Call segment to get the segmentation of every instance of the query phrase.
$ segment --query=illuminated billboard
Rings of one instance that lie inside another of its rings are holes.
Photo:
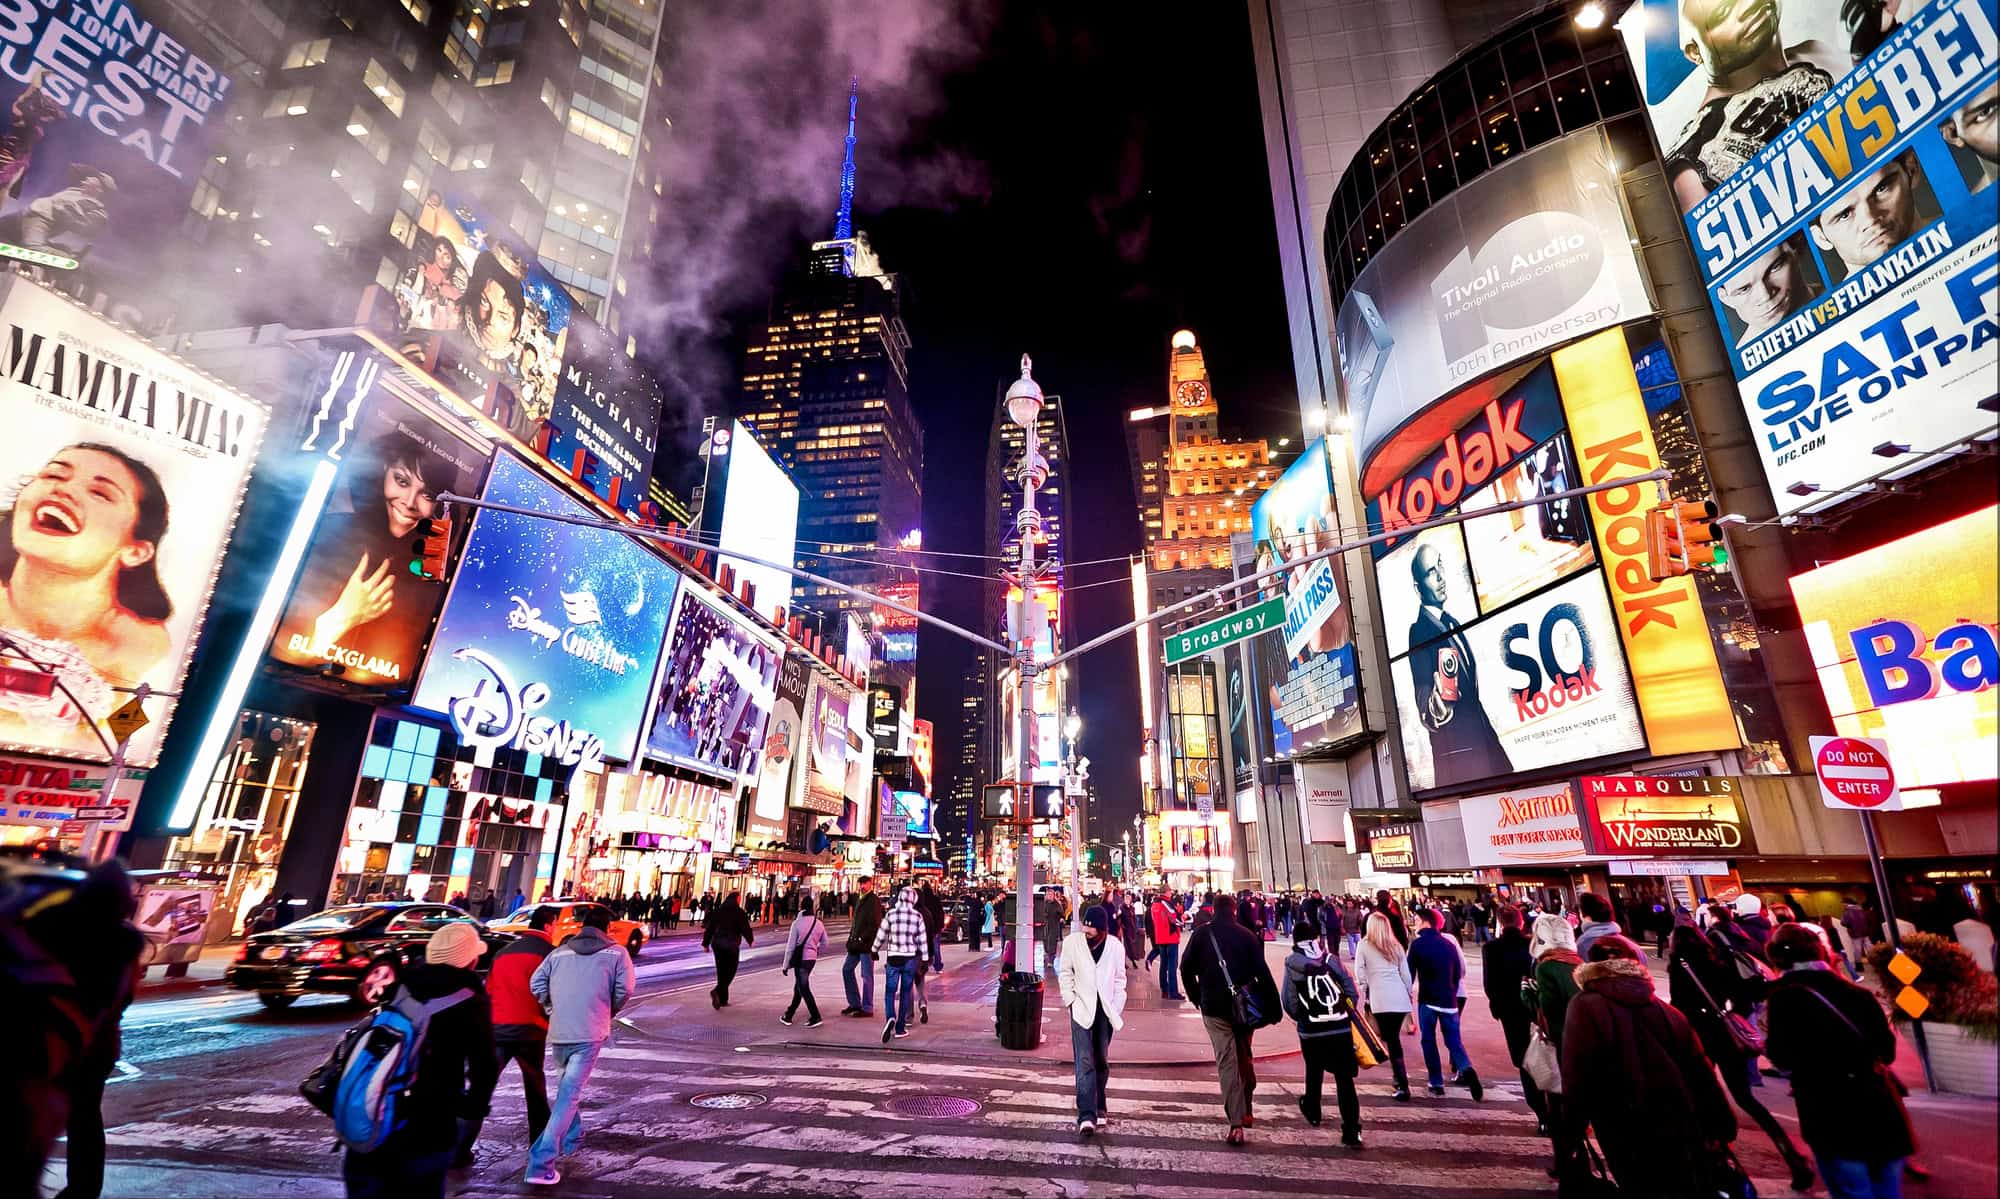
[[[463,495],[476,492],[490,452],[476,448],[377,382],[350,428],[321,430],[321,440],[345,437],[345,446],[326,453],[341,464],[341,475],[319,523],[269,650],[278,662],[315,670],[337,665],[342,682],[360,686],[407,687],[416,675],[425,640],[444,600],[444,582],[417,576],[408,569],[420,522],[439,514],[435,496],[448,492]],[[346,358],[345,373],[356,378],[381,362],[370,351]],[[356,387],[360,384],[341,378],[338,385]]]
[[[1987,507],[1791,578],[1807,644],[1838,733],[1886,741],[1898,784],[1906,788],[1993,779],[2000,770],[1994,751],[2000,723],[1996,716],[2000,666],[1995,631],[2000,615],[1994,580],[2000,577],[2000,508]]]
[[[680,589],[664,652],[653,723],[646,740],[646,753],[659,759],[732,778],[758,770],[759,753],[776,697],[776,684],[784,649],[778,639],[753,629],[749,623],[685,582]]]
[[[270,415],[262,404],[211,379],[80,306],[19,277],[0,278],[0,411],[10,432],[0,447],[0,472],[10,483],[0,529],[0,663],[11,683],[0,691],[0,748],[105,761],[115,737],[105,721],[141,683],[166,693],[144,704],[151,721],[131,734],[125,761],[135,767],[155,764]]]
[[[607,757],[630,761],[636,749],[679,575],[659,558],[622,533],[488,510],[479,513],[451,581],[451,588],[411,704],[449,716],[462,742],[482,751],[511,746],[577,764]],[[586,510],[509,453],[497,454],[485,488],[485,499],[552,515],[585,516]]]
[[[1646,777],[1634,776],[1586,776],[1581,779],[1582,825],[1598,853],[1711,858],[1755,854],[1755,838],[1740,803],[1740,780],[1732,777],[1702,776]]]
[[[1314,742],[1339,742],[1361,731],[1362,723],[1351,614],[1344,574],[1336,557],[1291,567],[1264,583],[1265,593],[1283,595],[1285,607],[1284,627],[1256,637],[1260,684],[1269,696],[1274,751],[1281,754]],[[1340,536],[1333,508],[1326,442],[1313,441],[1255,503],[1250,516],[1256,567],[1258,574],[1339,544]]]
[[[932,805],[928,797],[918,792],[904,791],[894,791],[893,796],[895,811],[905,819],[907,835],[914,837],[928,837],[933,835],[932,818]]]
[[[799,488],[742,423],[736,420],[730,442],[719,545],[722,565],[732,568],[737,578],[755,587],[754,609],[765,616],[790,607],[792,576],[783,571],[730,556],[731,551],[790,566],[795,560],[800,499]]]
[[[1644,0],[1620,22],[1717,321],[1732,344],[1731,365],[1781,515],[1841,503],[1845,489],[1889,469],[1877,446],[1902,445],[1898,467],[1916,469],[1934,452],[1994,424],[1981,402],[1995,393],[1996,343],[1996,108],[2000,97],[1992,0],[1911,0],[1899,5],[1796,0],[1755,9],[1755,20],[1735,20],[1729,5],[1709,5],[1687,20],[1670,0]]]

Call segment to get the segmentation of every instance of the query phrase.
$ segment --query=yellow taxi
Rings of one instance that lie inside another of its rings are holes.
[[[587,901],[571,900],[554,900],[527,904],[505,917],[488,922],[488,927],[497,932],[519,934],[530,930],[530,919],[538,909],[553,909],[556,915],[544,930],[554,945],[560,945],[578,933],[583,927],[582,914],[591,910],[608,911],[603,905]],[[635,960],[645,940],[644,930],[640,922],[614,916],[610,918],[607,937],[615,943],[624,945]]]

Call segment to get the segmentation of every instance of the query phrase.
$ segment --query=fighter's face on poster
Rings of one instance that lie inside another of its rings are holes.
[[[1813,236],[1822,249],[1834,252],[1850,272],[1873,262],[1916,231],[1916,161],[1914,152],[1906,151],[1886,161],[1859,184],[1827,206],[1813,224]]]
[[[1948,144],[1969,150],[1990,168],[2000,164],[2000,79],[1984,88],[1941,125],[1941,131]]]
[[[1808,279],[1801,265],[1799,246],[1795,240],[1787,239],[1754,260],[1719,289],[1718,293],[1723,302],[1745,326],[1744,336],[1754,335],[1772,327],[1802,304],[1811,295]]]
[[[1779,15],[1777,0],[1685,0],[1681,7],[1683,50],[1689,60],[1706,69],[1712,78],[1732,73],[1752,63],[1769,50],[1778,35]]]

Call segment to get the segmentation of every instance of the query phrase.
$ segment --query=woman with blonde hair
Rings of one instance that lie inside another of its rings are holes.
[[[1400,1036],[1401,1025],[1412,1010],[1412,979],[1405,950],[1396,936],[1390,917],[1378,910],[1368,916],[1364,937],[1359,945],[1355,974],[1378,1030],[1388,1049],[1395,1083],[1394,1100],[1408,1103],[1410,1095]]]
[[[1530,945],[1531,971],[1522,981],[1522,1003],[1558,1053],[1563,1043],[1564,1021],[1569,1002],[1580,990],[1573,973],[1582,962],[1576,951],[1575,931],[1564,915],[1546,912],[1535,918]],[[1551,1139],[1555,1160],[1554,1175],[1569,1169],[1581,1146],[1568,1128],[1561,1093],[1546,1094],[1547,1112],[1540,1131]]]

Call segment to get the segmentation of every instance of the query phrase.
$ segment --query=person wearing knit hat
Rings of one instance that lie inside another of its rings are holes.
[[[1126,1000],[1126,974],[1121,955],[1106,951],[1111,920],[1108,910],[1095,904],[1082,914],[1083,928],[1064,937],[1058,956],[1057,979],[1063,1005],[1072,1017],[1070,1022],[1079,1136],[1088,1137],[1109,1124],[1106,1102],[1109,1045],[1114,1032],[1122,1026],[1122,1013]]]
[[[491,1002],[482,979],[474,971],[487,946],[477,926],[468,921],[452,921],[437,928],[424,945],[424,960],[404,968],[391,1001],[406,998],[434,1006],[425,1026],[419,1067],[408,1094],[397,1109],[404,1121],[377,1150],[364,1153],[349,1149],[341,1168],[349,1196],[402,1196],[444,1199],[448,1169],[460,1149],[468,1148],[487,1112],[499,1069],[493,1032]]]
[[[470,970],[485,952],[485,945],[475,926],[470,921],[453,921],[443,925],[434,931],[426,943],[425,957],[428,962],[438,965]]]

